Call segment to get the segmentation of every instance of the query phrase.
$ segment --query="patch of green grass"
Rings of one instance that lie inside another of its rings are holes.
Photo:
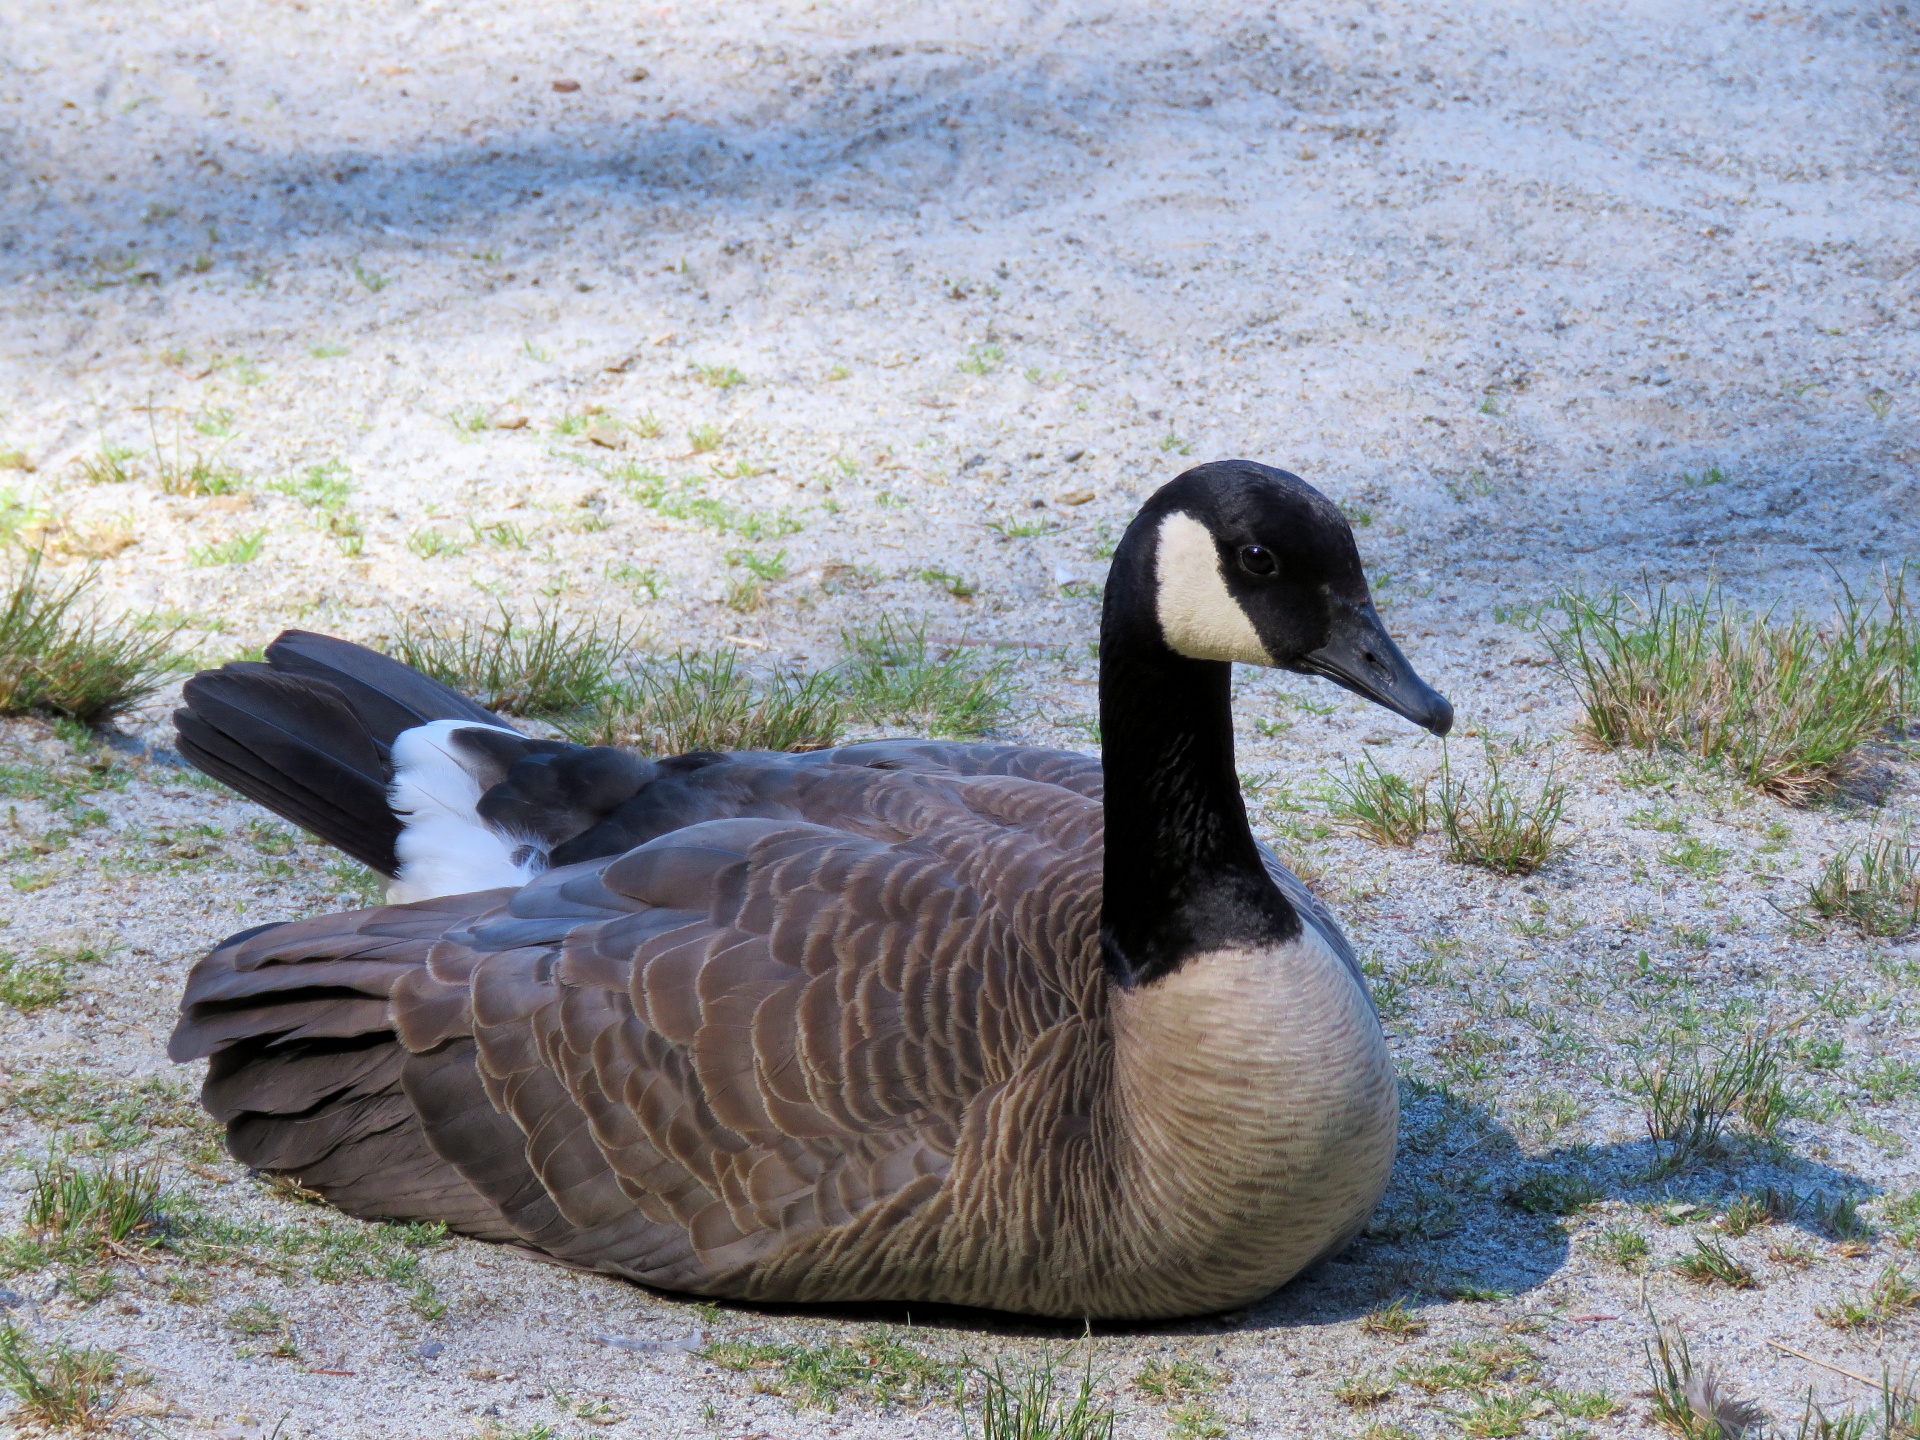
[[[185,1086],[164,1076],[152,1076],[133,1084],[79,1071],[61,1070],[38,1075],[10,1095],[10,1104],[24,1115],[59,1131],[65,1144],[77,1149],[123,1150],[145,1142],[159,1129],[184,1129],[205,1133],[216,1127]]]
[[[841,679],[852,707],[873,723],[911,726],[928,735],[966,738],[985,734],[1006,713],[1013,690],[1012,661],[1002,658],[986,659],[973,647],[951,646],[942,654],[926,635],[924,622],[906,624],[887,617],[871,630],[843,632],[842,642],[847,655]]]
[[[846,704],[831,673],[754,675],[743,666],[736,650],[710,652],[683,651],[642,665],[632,677],[611,687],[585,717],[563,724],[570,739],[586,744],[627,745],[655,755],[748,749],[809,750],[834,744],[846,722]]]
[[[726,552],[725,558],[728,564],[745,570],[763,582],[776,582],[788,576],[788,552],[783,549],[772,554],[739,549]]]
[[[1791,1194],[1770,1187],[1761,1193],[1741,1193],[1728,1205],[1722,1217],[1722,1224],[1728,1234],[1737,1237],[1791,1218],[1797,1207]]]
[[[407,549],[421,559],[454,558],[464,553],[467,548],[467,542],[457,540],[443,532],[427,527],[423,527],[410,533],[406,542]]]
[[[1491,743],[1485,747],[1485,776],[1477,783],[1453,773],[1449,759],[1443,759],[1436,803],[1449,861],[1476,865],[1504,875],[1528,875],[1540,870],[1560,849],[1556,836],[1568,794],[1568,786],[1558,780],[1552,767],[1531,791],[1523,790],[1509,780]]]
[[[130,448],[103,444],[93,457],[80,459],[76,462],[83,478],[90,484],[127,484],[133,479],[133,469],[126,463],[137,456],[138,452]]]
[[[925,568],[917,572],[916,578],[940,588],[958,600],[970,600],[977,594],[978,586],[956,574],[943,568]]]
[[[721,533],[733,534],[752,542],[776,539],[802,530],[800,520],[784,509],[767,513],[740,510],[704,493],[704,482],[698,477],[686,477],[677,482],[633,467],[622,467],[609,476],[629,497],[658,514],[699,524]]]
[[[1634,1270],[1644,1264],[1650,1253],[1650,1245],[1645,1235],[1635,1227],[1623,1223],[1606,1227],[1586,1243],[1590,1252],[1623,1269]]]
[[[0,951],[0,1003],[18,1012],[29,1013],[60,1003],[69,993],[69,982],[74,961],[69,957],[55,952],[44,952],[32,958],[23,957],[9,951]]]
[[[692,362],[691,367],[700,382],[716,389],[727,390],[747,383],[745,375],[733,365]]]
[[[244,477],[235,469],[197,450],[189,452],[181,439],[179,417],[175,418],[173,443],[170,452],[158,440],[156,415],[149,407],[148,415],[156,482],[163,493],[186,497],[201,497],[236,493],[244,488]]]
[[[1539,1215],[1567,1216],[1578,1213],[1603,1198],[1604,1192],[1588,1178],[1559,1171],[1542,1171],[1532,1175],[1509,1190],[1505,1197],[1508,1203],[1528,1213]]]
[[[880,1329],[871,1329],[853,1341],[834,1340],[818,1345],[732,1341],[716,1342],[700,1352],[703,1358],[728,1370],[756,1373],[756,1390],[791,1398],[799,1408],[837,1409],[842,1399],[853,1398],[878,1407],[922,1403],[952,1394],[962,1375],[962,1366],[931,1356]]]
[[[1169,1440],[1226,1440],[1230,1432],[1224,1417],[1208,1402],[1196,1400],[1174,1406],[1167,1411]]]
[[[1843,1299],[1830,1306],[1816,1307],[1816,1314],[1827,1324],[1837,1329],[1878,1329],[1920,1308],[1920,1285],[1896,1262],[1889,1262],[1868,1288],[1855,1296]]]
[[[133,708],[166,683],[176,666],[170,647],[176,631],[143,633],[137,620],[128,616],[107,620],[81,609],[81,599],[96,581],[92,570],[66,582],[48,581],[41,576],[41,552],[29,551],[0,583],[0,715],[17,715],[40,711],[95,727]]]
[[[991,1369],[974,1367],[981,1392],[977,1403],[963,1409],[963,1430],[968,1440],[974,1440],[977,1419],[979,1440],[1113,1440],[1115,1421],[1113,1405],[1096,1394],[1090,1354],[1079,1375],[1063,1385],[1053,1357],[1047,1353],[1037,1363],[1009,1368],[996,1358]]]
[[[327,861],[324,874],[336,894],[345,895],[350,902],[364,908],[384,904],[386,899],[386,880],[376,872],[349,857],[340,856]]]
[[[1762,1139],[1772,1138],[1794,1105],[1782,1069],[1783,1046],[1772,1036],[1757,1032],[1736,1043],[1717,1048],[1675,1033],[1658,1053],[1634,1057],[1628,1089],[1640,1097],[1647,1129],[1656,1151],[1656,1172],[1672,1173],[1699,1157],[1719,1153],[1727,1126],[1737,1118]]]
[[[396,658],[473,697],[482,707],[504,714],[547,716],[582,712],[608,694],[634,639],[622,622],[569,619],[559,612],[536,608],[531,621],[517,616],[502,604],[493,617],[476,624],[470,621],[445,626],[409,622],[393,643]]]
[[[63,1154],[54,1154],[33,1169],[22,1234],[7,1241],[0,1269],[23,1272],[61,1263],[76,1271],[71,1287],[85,1298],[97,1298],[111,1288],[110,1276],[92,1277],[112,1256],[165,1243],[173,1224],[173,1199],[163,1188],[154,1165],[113,1163],[102,1166],[79,1166]]]
[[[204,546],[188,546],[187,553],[189,562],[196,566],[231,565],[249,563],[259,556],[268,530],[262,528]]]
[[[1155,1358],[1149,1361],[1134,1375],[1133,1386],[1140,1394],[1158,1403],[1167,1403],[1198,1398],[1214,1391],[1223,1383],[1224,1376],[1201,1362],[1186,1358],[1168,1361]]]
[[[1408,1311],[1405,1297],[1397,1297],[1389,1304],[1364,1315],[1357,1324],[1362,1333],[1386,1338],[1405,1343],[1425,1333],[1429,1327],[1425,1320]]]
[[[1541,1373],[1541,1359],[1532,1349],[1510,1336],[1491,1339],[1460,1341],[1450,1344],[1445,1361],[1409,1362],[1396,1368],[1396,1376],[1430,1395],[1451,1391],[1480,1392],[1493,1385],[1517,1385],[1537,1379]]]
[[[331,459],[308,467],[297,473],[269,483],[265,489],[287,496],[306,509],[334,512],[344,509],[353,492],[349,469],[341,460]]]
[[[970,346],[966,357],[957,366],[962,372],[982,376],[992,373],[1005,358],[1004,348],[996,343],[988,342]]]
[[[1909,830],[1884,834],[1863,845],[1846,847],[1829,859],[1818,879],[1809,888],[1808,905],[1824,919],[1845,921],[1866,935],[1887,938],[1901,937],[1920,926],[1920,851]]]
[[[692,452],[698,454],[711,452],[719,447],[723,438],[723,429],[714,423],[704,423],[690,428],[688,432],[689,446]]]
[[[629,587],[634,603],[640,603],[643,593],[647,600],[658,600],[665,587],[665,578],[657,565],[639,566],[623,561],[608,563],[606,573],[607,579]]]
[[[468,523],[474,542],[488,544],[500,549],[523,550],[529,548],[531,538],[525,528],[517,522],[499,521],[484,526],[470,519]]]
[[[297,1358],[298,1352],[292,1333],[291,1326],[286,1317],[263,1301],[253,1301],[240,1305],[225,1317],[225,1328],[244,1341],[272,1340],[268,1353],[278,1358]],[[252,1350],[250,1344],[243,1349]]]
[[[1847,591],[1834,622],[1824,625],[1798,613],[1787,619],[1738,608],[1714,586],[1698,597],[1674,596],[1663,588],[1633,600],[1614,590],[1598,597],[1569,592],[1559,599],[1565,622],[1547,637],[1556,662],[1578,689],[1589,734],[1609,748],[1686,751],[1722,766],[1758,790],[1798,804],[1836,787],[1862,744],[1883,729],[1914,696],[1915,621],[1904,594],[1905,572],[1889,581],[1880,602],[1869,604]]]
[[[1738,1290],[1758,1288],[1759,1283],[1751,1269],[1728,1250],[1721,1240],[1702,1236],[1696,1238],[1693,1250],[1676,1259],[1671,1267],[1676,1273],[1700,1285],[1717,1285]]]
[[[332,1214],[290,1225],[221,1216],[183,1198],[173,1205],[173,1229],[167,1247],[195,1266],[245,1263],[256,1271],[290,1281],[305,1278],[327,1283],[369,1279],[392,1283],[407,1294],[409,1306],[424,1319],[439,1319],[447,1307],[421,1266],[422,1256],[446,1244],[449,1231],[440,1223],[367,1223]]]
[[[1853,1077],[1871,1103],[1884,1105],[1920,1096],[1920,1066],[1893,1056],[1883,1056],[1854,1073]]]
[[[20,1410],[32,1421],[54,1430],[93,1429],[103,1423],[114,1405],[121,1358],[109,1351],[86,1347],[75,1347],[59,1340],[37,1344],[22,1326],[9,1319],[0,1322],[0,1384],[18,1401]]]
[[[1036,537],[1052,533],[1060,528],[1057,522],[1044,517],[1030,520],[1003,520],[986,522],[986,527],[996,532],[1003,540]]]
[[[1692,836],[1686,836],[1660,857],[1664,863],[1700,878],[1711,878],[1722,873],[1729,853],[1726,849],[1714,846]]]
[[[350,261],[350,269],[355,279],[370,293],[376,294],[385,289],[390,283],[390,277],[382,273],[364,266],[360,258],[356,257]]]
[[[1183,456],[1192,454],[1192,442],[1182,437],[1175,431],[1171,429],[1160,439],[1159,448],[1164,453],[1176,453]]]
[[[1431,818],[1425,780],[1416,784],[1391,771],[1383,770],[1372,756],[1363,754],[1360,766],[1348,765],[1342,775],[1333,781],[1329,810],[1340,822],[1379,843],[1408,846],[1425,833]]]
[[[1534,1405],[1534,1396],[1524,1394],[1491,1394],[1483,1396],[1470,1408],[1464,1411],[1450,1410],[1446,1413],[1455,1420],[1461,1434],[1473,1440],[1493,1440],[1497,1437],[1517,1437],[1525,1434],[1527,1421],[1531,1418]]]

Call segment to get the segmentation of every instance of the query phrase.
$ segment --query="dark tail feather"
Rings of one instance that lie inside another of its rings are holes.
[[[266,650],[267,662],[278,672],[324,680],[338,689],[384,753],[402,731],[436,720],[463,720],[499,727],[501,719],[447,686],[390,657],[351,642],[315,633],[289,630],[282,633]]]
[[[445,686],[392,659],[352,643],[307,632],[288,631],[267,648],[267,663],[237,662],[195,676],[184,688],[185,706],[174,714],[182,754],[195,766],[387,876],[398,870],[394,846],[402,826],[387,804],[391,744],[403,730],[446,718],[499,726],[500,720]]]

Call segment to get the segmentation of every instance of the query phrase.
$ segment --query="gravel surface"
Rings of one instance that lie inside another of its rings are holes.
[[[1262,831],[1316,881],[1377,971],[1410,1092],[1403,1161],[1380,1221],[1350,1252],[1248,1312],[1085,1341],[1122,1436],[1649,1435],[1648,1313],[1684,1324],[1696,1358],[1792,1428],[1806,1395],[1844,1409],[1910,1356],[1920,1320],[1839,1329],[1819,1315],[1911,1258],[1889,1208],[1920,1185],[1920,948],[1808,924],[1805,887],[1831,854],[1916,810],[1910,753],[1878,758],[1881,797],[1793,810],[1688,767],[1591,751],[1529,616],[1564,586],[1719,579],[1743,600],[1813,607],[1920,552],[1920,213],[1914,204],[1916,19],[1906,4],[1027,6],[184,3],[0,0],[0,524],[44,539],[64,573],[96,563],[110,608],[161,613],[207,662],[251,651],[289,624],[382,644],[409,620],[483,618],[495,604],[621,620],[660,645],[736,645],[757,664],[833,662],[843,628],[904,616],[940,639],[1009,643],[1019,687],[1005,736],[1089,745],[1100,558],[1141,497],[1191,460],[1242,454],[1299,471],[1349,508],[1391,629],[1466,721],[1452,754],[1471,770],[1486,736],[1525,782],[1570,784],[1565,854],[1533,879],[1507,879],[1341,833],[1317,796],[1361,754],[1413,777],[1438,769],[1438,743],[1328,687],[1266,674],[1239,678],[1240,752]],[[115,1428],[164,1436],[768,1436],[960,1434],[946,1399],[808,1405],[778,1369],[734,1371],[697,1352],[720,1341],[857,1342],[873,1325],[942,1360],[1083,1361],[1077,1330],[954,1313],[795,1314],[706,1307],[464,1242],[421,1247],[269,1191],[224,1157],[163,1052],[182,978],[201,950],[235,928],[364,901],[359,876],[169,760],[165,696],[107,748],[81,752],[36,720],[0,725],[9,850],[0,949],[83,956],[62,1004],[0,1017],[7,1155],[0,1223],[16,1229],[42,1156],[149,1158],[194,1209],[177,1251],[134,1251],[101,1282],[28,1264],[0,1296],[33,1335],[114,1348],[139,1372]],[[1735,1138],[1720,1158],[1653,1180],[1632,1058],[1674,1032],[1722,1042],[1776,1026],[1800,1105],[1774,1148]],[[1717,1236],[1759,1288],[1694,1283],[1669,1263]],[[1769,1187],[1800,1198],[1791,1218],[1733,1236],[1727,1205]],[[1161,1400],[1134,1382],[1152,1360],[1203,1364],[1213,1388]],[[1540,1210],[1540,1174],[1584,1176],[1592,1202],[1563,1217]],[[1643,1235],[1649,1257],[1625,1267],[1603,1253],[1618,1226]],[[1335,1394],[1357,1372],[1392,1392],[1357,1410]],[[1364,1318],[1400,1296],[1421,1334]],[[1871,1225],[1850,1237],[1831,1203],[1850,1194]]]

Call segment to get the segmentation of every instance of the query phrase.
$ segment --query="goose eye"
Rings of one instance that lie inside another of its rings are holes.
[[[1264,576],[1271,575],[1277,572],[1277,560],[1271,551],[1259,545],[1250,545],[1241,548],[1239,552],[1239,562],[1243,570],[1250,574]]]

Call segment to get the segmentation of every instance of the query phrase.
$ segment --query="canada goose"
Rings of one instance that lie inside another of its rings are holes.
[[[202,1097],[244,1163],[297,1179],[355,1215],[425,1220],[671,1290],[757,1301],[924,1300],[1067,1317],[1164,1318],[1247,1304],[1345,1244],[1367,1220],[1388,1181],[1398,1122],[1395,1074],[1364,979],[1336,922],[1250,833],[1232,761],[1230,661],[1321,675],[1443,735],[1452,709],[1411,670],[1376,616],[1348,525],[1336,507],[1294,475],[1240,460],[1192,468],[1150,497],[1116,549],[1103,607],[1100,692],[1104,760],[1022,746],[877,740],[809,754],[699,753],[663,759],[529,738],[400,663],[339,640],[289,631],[254,662],[197,675],[176,718],[183,752],[203,769],[394,878],[394,905],[244,931],[202,958],[189,978],[171,1056],[211,1059]]]

